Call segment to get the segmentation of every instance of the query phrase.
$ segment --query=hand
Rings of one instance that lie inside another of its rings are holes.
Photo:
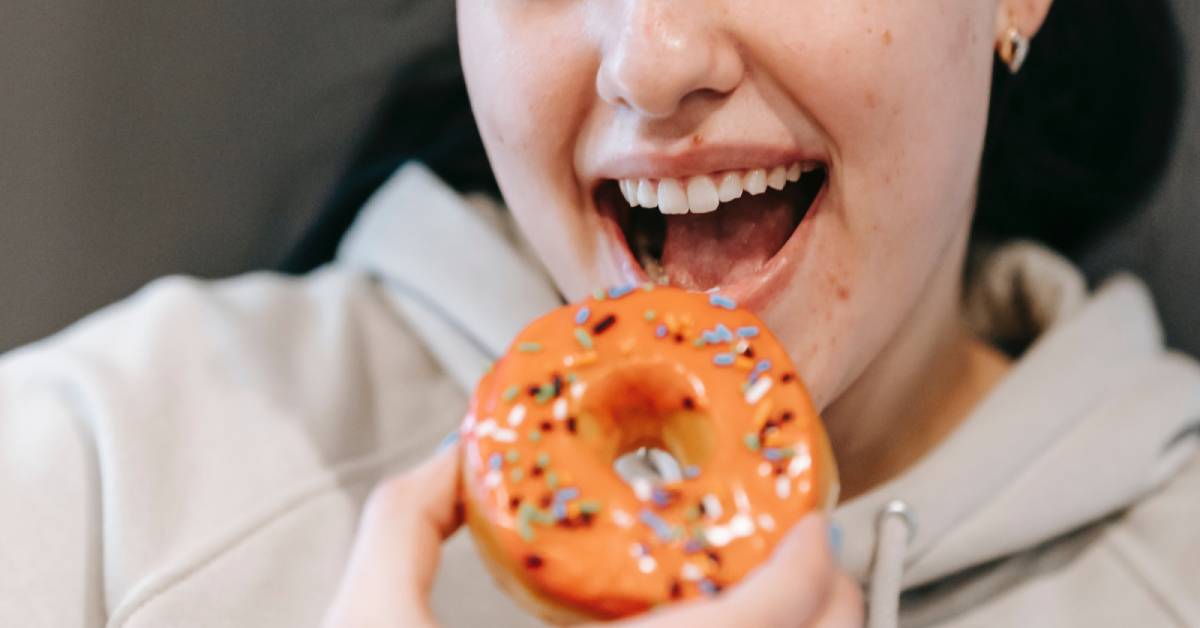
[[[413,470],[380,483],[367,501],[352,553],[338,592],[323,621],[326,628],[432,628],[436,626],[428,602],[440,553],[440,544],[461,525],[462,513],[458,490],[458,449],[452,446]],[[772,558],[742,582],[713,599],[670,606],[658,612],[606,625],[619,628],[718,627],[737,626],[756,627],[837,628],[863,625],[863,603],[859,586],[838,568],[830,548],[827,520],[821,515],[810,515],[795,527],[778,546]]]

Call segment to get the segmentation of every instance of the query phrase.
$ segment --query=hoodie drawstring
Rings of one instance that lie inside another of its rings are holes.
[[[877,545],[870,577],[868,599],[868,628],[896,628],[898,624],[900,595],[906,549],[917,531],[915,515],[909,506],[902,500],[891,500],[881,512],[877,524]]]

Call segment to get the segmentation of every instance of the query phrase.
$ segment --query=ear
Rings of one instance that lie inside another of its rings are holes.
[[[1020,34],[1030,39],[1034,38],[1044,22],[1053,0],[999,0],[997,5],[996,24],[996,42],[1002,42],[1010,28],[1016,28]]]

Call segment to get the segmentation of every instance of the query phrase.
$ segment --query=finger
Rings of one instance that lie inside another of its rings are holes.
[[[861,589],[857,582],[842,572],[835,579],[832,590],[820,617],[814,624],[814,628],[861,628],[865,621],[865,605]]]
[[[439,559],[441,543],[461,525],[458,489],[458,447],[450,447],[414,469],[380,483],[372,492],[365,505],[352,552],[338,592],[327,616],[326,626],[410,626],[433,625],[427,602]]]
[[[835,565],[829,546],[828,523],[824,516],[814,514],[807,517],[787,534],[777,547],[771,558],[747,578],[715,599],[682,604],[656,613],[619,624],[623,628],[660,628],[684,626],[710,627],[739,626],[768,627],[807,626],[818,619],[833,588]]]

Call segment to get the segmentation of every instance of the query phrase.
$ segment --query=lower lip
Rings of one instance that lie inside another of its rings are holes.
[[[759,272],[732,283],[719,285],[708,291],[719,293],[754,311],[762,312],[772,304],[792,275],[813,232],[813,219],[821,208],[828,191],[831,179],[827,171],[825,182],[802,220],[789,238]],[[633,283],[643,283],[649,281],[649,277],[633,253],[616,218],[610,217],[604,220],[615,253],[618,257],[622,280]]]

